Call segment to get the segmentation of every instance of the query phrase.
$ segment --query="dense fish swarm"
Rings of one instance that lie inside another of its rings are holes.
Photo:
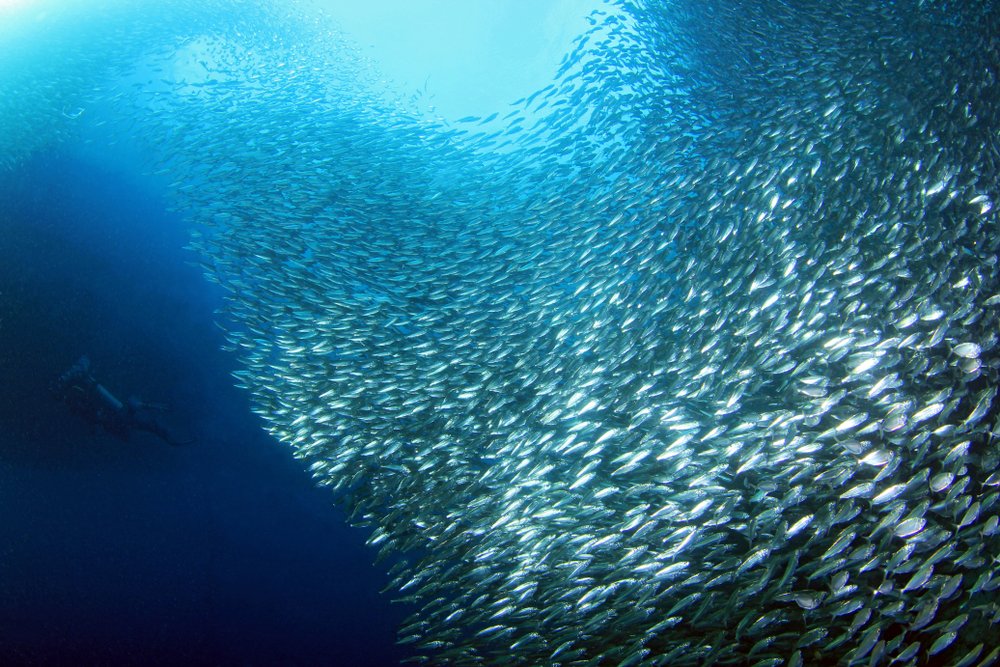
[[[206,78],[110,92],[160,162],[182,210],[201,224],[195,241],[210,276],[229,290],[228,333],[257,411],[372,532],[369,542],[392,563],[393,591],[419,608],[400,634],[422,660],[435,664],[621,665],[994,664],[1000,652],[1000,438],[996,402],[1000,327],[1000,173],[1000,11],[991,3],[678,0],[616,3],[597,15],[551,86],[517,103],[508,115],[448,124],[382,99],[362,60],[306,14],[272,17],[186,38],[205,58]]]

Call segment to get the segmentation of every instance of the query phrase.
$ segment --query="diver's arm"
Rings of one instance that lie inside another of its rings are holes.
[[[116,412],[122,412],[124,409],[124,404],[113,395],[102,385],[96,382],[95,384],[96,389],[103,402]]]

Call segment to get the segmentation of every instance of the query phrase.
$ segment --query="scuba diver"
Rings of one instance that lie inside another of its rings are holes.
[[[194,440],[179,440],[157,421],[153,413],[167,410],[165,405],[144,402],[132,396],[124,403],[94,378],[90,371],[90,360],[85,354],[54,383],[53,390],[57,398],[66,403],[70,410],[80,416],[95,428],[99,426],[106,432],[127,441],[132,431],[145,431],[153,434],[173,446],[188,444]]]

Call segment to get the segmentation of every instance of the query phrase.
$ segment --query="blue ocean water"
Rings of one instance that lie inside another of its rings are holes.
[[[388,581],[363,544],[364,532],[347,528],[344,518],[291,455],[264,433],[231,379],[234,359],[219,350],[223,336],[213,322],[220,297],[192,263],[184,229],[165,207],[152,183],[137,176],[127,164],[61,152],[39,154],[0,182],[0,300],[0,423],[3,429],[0,470],[0,664],[327,664],[382,665],[396,663],[406,652],[394,644],[396,628],[407,610],[378,592]],[[50,397],[49,384],[82,354],[90,356],[95,377],[115,393],[168,404],[165,423],[196,438],[194,444],[172,448],[149,433],[134,433],[127,443],[93,428]]]
[[[1000,655],[1000,571],[998,357],[997,81],[1000,15],[948,0],[813,2],[697,0],[612,0],[591,12],[584,0],[433,0],[359,5],[364,16],[335,15],[328,0],[79,0],[0,0],[0,531],[0,664],[390,664],[408,656],[394,636],[428,664],[969,664],[992,665]],[[51,382],[85,353],[112,392],[169,406],[158,419],[187,446],[175,447],[141,431],[124,443],[78,419],[51,397]],[[334,500],[366,527],[351,531]],[[27,8],[9,23],[3,9]]]

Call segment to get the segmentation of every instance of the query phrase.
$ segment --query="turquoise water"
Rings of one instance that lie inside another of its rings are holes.
[[[123,450],[198,479],[178,486],[222,494],[242,540],[159,494],[102,531],[120,544],[139,534],[156,553],[156,516],[202,527],[201,553],[226,548],[226,567],[199,556],[200,584],[233,604],[184,593],[185,622],[159,634],[151,623],[105,660],[125,659],[177,635],[184,659],[269,663],[285,649],[291,662],[383,663],[414,655],[431,664],[991,664],[997,658],[1000,449],[996,404],[1000,308],[997,234],[1000,19],[993,3],[621,2],[374,4],[349,10],[323,2],[13,3],[3,7],[0,101],[7,200],[2,325],[8,420],[17,436],[5,461],[11,478],[75,497],[59,469],[90,485],[97,470],[122,469],[121,444],[54,405],[31,410],[43,387],[85,352],[110,388],[172,405],[160,419],[199,441],[181,449],[131,437]],[[27,565],[51,547],[29,511],[12,524],[11,618],[39,619],[49,609],[79,608],[85,593],[31,596],[39,575]],[[103,572],[88,589],[115,591],[64,647],[114,645],[140,582],[102,588]],[[11,647],[31,657],[40,622],[10,624]],[[273,505],[271,487],[301,500]],[[261,651],[232,638],[250,633]]]

